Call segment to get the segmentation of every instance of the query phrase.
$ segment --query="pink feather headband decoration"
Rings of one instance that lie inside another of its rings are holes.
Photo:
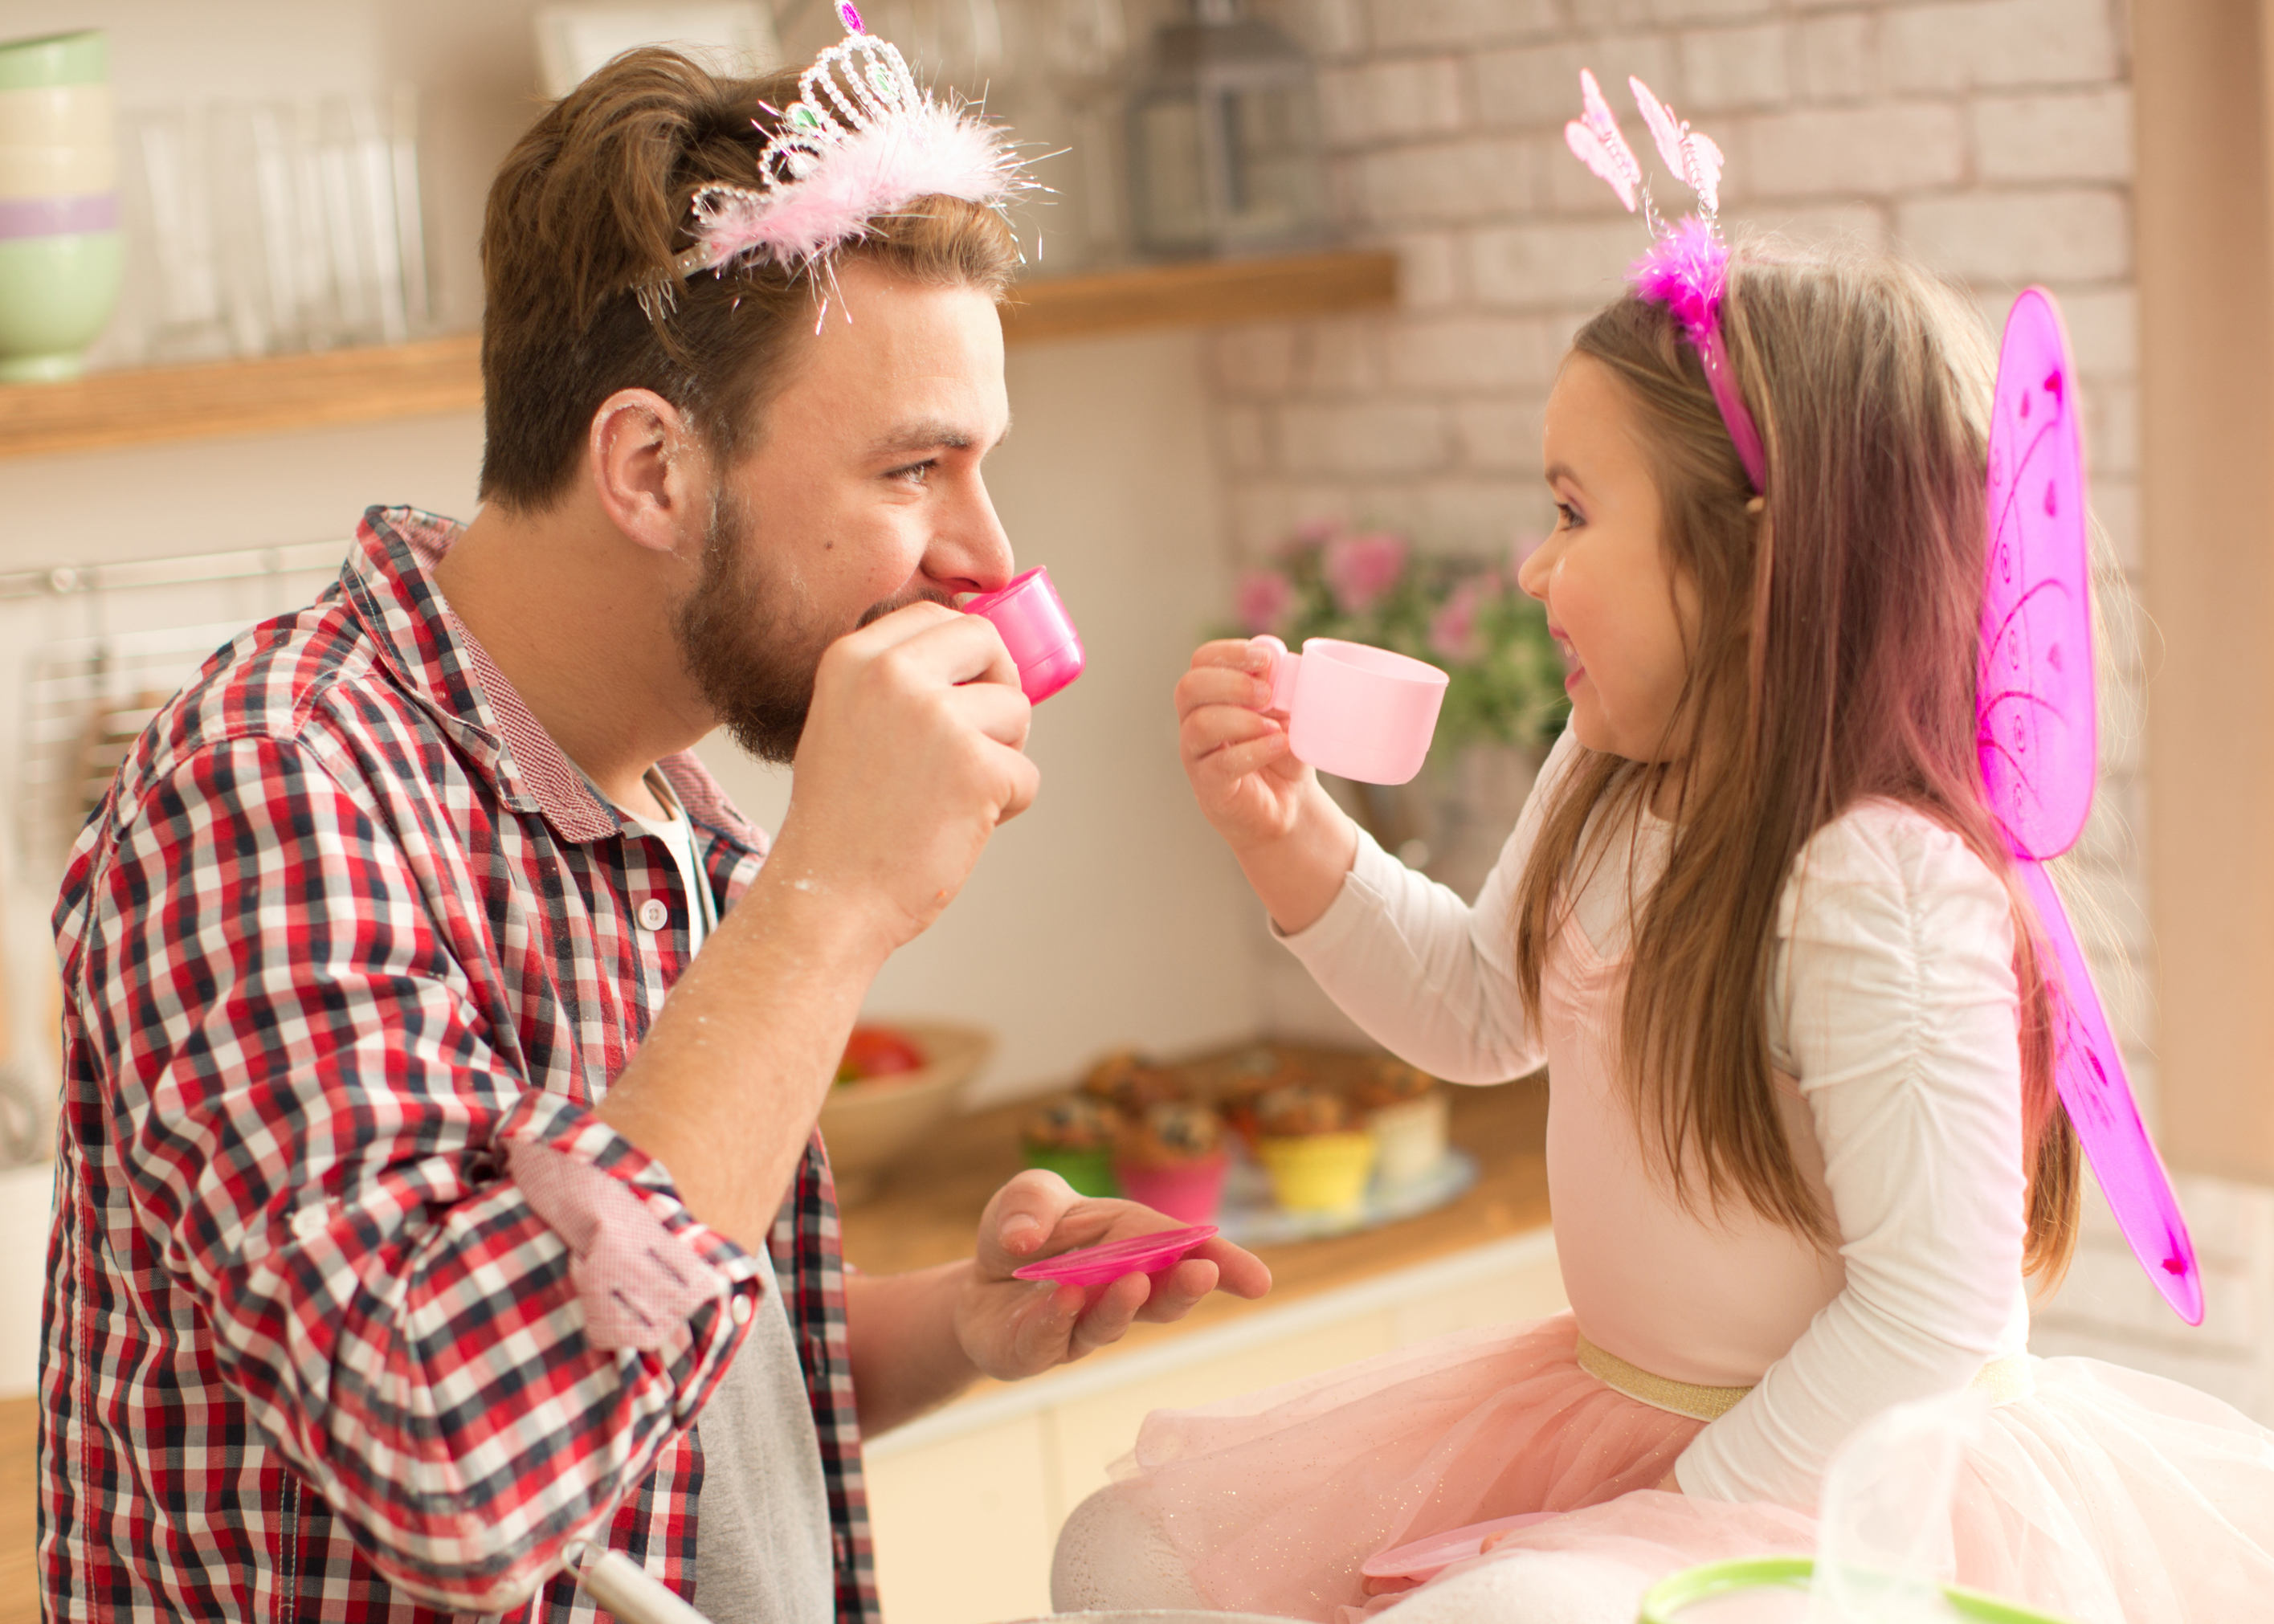
[[[1014,195],[1034,188],[998,130],[959,104],[936,102],[917,85],[896,47],[867,33],[852,0],[841,0],[836,9],[848,37],[824,52],[800,75],[800,98],[779,116],[779,128],[758,156],[757,185],[713,184],[698,189],[690,201],[696,244],[675,257],[669,274],[642,284],[638,296],[652,318],[669,309],[673,283],[704,270],[720,274],[736,266],[773,264],[795,272],[820,266],[834,248],[872,231],[871,221],[895,214],[926,196],[945,195],[1002,210]]]
[[[1653,235],[1652,246],[1630,267],[1629,281],[1642,298],[1668,306],[1698,355],[1720,414],[1756,494],[1766,491],[1766,455],[1762,440],[1743,400],[1722,341],[1719,316],[1727,280],[1728,248],[1717,231],[1719,189],[1723,157],[1717,145],[1681,121],[1636,77],[1628,81],[1661,158],[1698,199],[1698,211],[1671,227],[1656,213],[1642,169],[1591,71],[1580,72],[1584,113],[1566,124],[1567,146],[1612,189],[1630,214],[1639,206]]]

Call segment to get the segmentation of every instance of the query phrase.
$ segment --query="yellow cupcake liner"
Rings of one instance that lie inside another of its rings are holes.
[[[1375,1141],[1368,1132],[1346,1132],[1299,1137],[1263,1138],[1258,1145],[1258,1156],[1269,1177],[1278,1206],[1289,1211],[1337,1213],[1353,1211],[1362,1204],[1375,1156]]]

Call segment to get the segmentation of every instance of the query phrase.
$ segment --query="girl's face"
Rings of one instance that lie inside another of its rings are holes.
[[[1640,447],[1637,415],[1624,387],[1603,362],[1576,353],[1566,360],[1547,406],[1544,439],[1545,473],[1560,515],[1556,529],[1519,568],[1520,586],[1546,606],[1549,627],[1570,667],[1565,685],[1573,703],[1571,726],[1584,747],[1638,761],[1679,759],[1684,747],[1668,738],[1698,620],[1695,583],[1672,567],[1660,544],[1660,498]]]

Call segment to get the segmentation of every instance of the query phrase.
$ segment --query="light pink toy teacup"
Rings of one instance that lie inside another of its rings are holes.
[[[1336,639],[1310,637],[1299,654],[1288,651],[1279,639],[1267,635],[1254,639],[1273,650],[1271,708],[1287,713],[1292,753],[1303,763],[1338,777],[1381,785],[1402,785],[1415,777],[1426,757],[1449,680],[1446,672],[1393,651]]]
[[[1070,684],[1085,669],[1086,655],[1082,643],[1044,568],[1038,567],[1018,576],[1005,586],[970,599],[961,605],[963,612],[983,615],[995,625],[1020,673],[1021,689],[1030,703],[1037,703]]]

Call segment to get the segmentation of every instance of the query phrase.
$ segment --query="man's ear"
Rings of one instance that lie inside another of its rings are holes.
[[[599,503],[619,530],[636,545],[662,553],[676,552],[683,541],[700,538],[708,515],[709,462],[692,425],[676,406],[651,390],[634,388],[617,391],[602,402],[591,422],[588,441],[588,464]]]

